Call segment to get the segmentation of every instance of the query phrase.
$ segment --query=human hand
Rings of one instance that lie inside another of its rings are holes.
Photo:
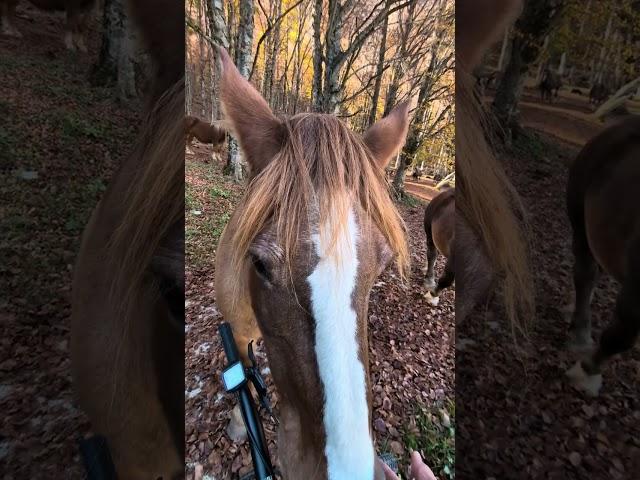
[[[414,451],[411,455],[411,463],[408,475],[408,480],[437,480],[430,468],[425,464],[418,452]],[[382,466],[385,476],[385,480],[399,480],[399,478],[385,463]]]

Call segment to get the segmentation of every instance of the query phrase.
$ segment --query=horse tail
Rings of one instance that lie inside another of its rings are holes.
[[[424,227],[426,236],[426,240],[428,251],[435,247],[433,236],[432,227],[432,223],[434,216],[434,209],[429,207],[434,203],[432,202],[425,208],[424,223]]]

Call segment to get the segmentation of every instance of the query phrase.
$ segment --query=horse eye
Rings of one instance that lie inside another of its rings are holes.
[[[266,264],[259,257],[255,255],[251,255],[252,264],[257,274],[262,277],[267,281],[271,281],[271,276],[268,268]]]

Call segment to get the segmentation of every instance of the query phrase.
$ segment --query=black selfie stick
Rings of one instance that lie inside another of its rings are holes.
[[[242,370],[243,379],[233,385],[228,385],[225,378],[225,387],[228,391],[236,393],[248,435],[256,480],[275,480],[274,470],[269,455],[263,429],[255,407],[252,394],[249,388],[248,381],[245,375],[230,325],[225,321],[219,327],[219,332],[228,363],[228,367],[225,372],[234,368]]]

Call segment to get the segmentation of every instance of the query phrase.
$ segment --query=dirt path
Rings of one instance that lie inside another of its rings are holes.
[[[25,37],[19,40],[0,36],[0,222],[0,371],[0,408],[2,419],[0,430],[0,467],[5,479],[32,479],[55,480],[84,478],[76,442],[88,429],[86,418],[77,408],[72,393],[69,352],[69,327],[71,274],[82,230],[107,183],[114,168],[135,134],[129,127],[138,119],[135,111],[116,105],[111,89],[93,88],[87,83],[87,73],[98,51],[98,35],[90,38],[90,55],[72,55],[64,50],[62,38],[63,15],[41,13],[21,1],[18,25]]]
[[[407,458],[407,448],[426,444],[426,432],[418,426],[432,421],[421,413],[446,404],[447,399],[454,399],[454,293],[450,291],[443,293],[439,307],[431,308],[423,297],[421,269],[425,262],[425,244],[422,224],[424,206],[400,208],[410,232],[412,271],[408,285],[402,285],[394,270],[387,270],[378,280],[371,294],[369,314],[370,362],[374,402],[373,416],[379,452],[392,451],[403,461]],[[234,445],[225,433],[229,412],[233,405],[233,398],[222,393],[219,376],[225,363],[216,328],[222,319],[215,302],[213,261],[215,244],[222,229],[217,219],[229,215],[243,190],[219,174],[221,166],[218,162],[202,163],[209,156],[205,149],[195,146],[195,156],[187,156],[187,221],[188,237],[187,304],[186,423],[188,472],[191,479],[196,467],[219,480],[235,478],[250,467],[250,457],[246,446]],[[277,458],[274,426],[265,423],[271,454]],[[277,408],[277,399],[268,369],[266,377]],[[259,359],[263,369],[267,367],[266,357],[260,354]],[[444,263],[440,258],[436,271],[441,272]]]
[[[586,114],[573,110],[535,103],[525,102],[519,103],[522,121],[522,125],[555,137],[561,140],[577,146],[581,146],[603,129],[604,125]]]
[[[427,202],[432,200],[440,191],[435,188],[436,182],[428,179],[419,181],[411,180],[408,177],[405,181],[405,188],[406,192]]]

